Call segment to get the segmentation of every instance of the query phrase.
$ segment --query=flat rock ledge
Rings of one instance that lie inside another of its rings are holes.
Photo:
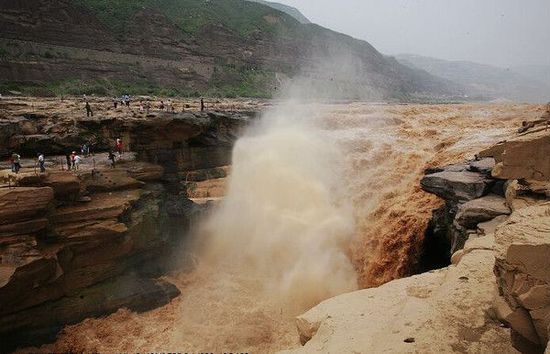
[[[325,301],[297,318],[296,323],[303,347],[282,352],[287,353],[442,353],[457,352],[486,353],[490,352],[507,353],[517,353],[509,340],[509,331],[496,320],[491,306],[496,295],[495,278],[492,272],[494,263],[493,236],[489,235],[475,240],[456,265],[408,278],[396,280],[379,287],[345,294]]]

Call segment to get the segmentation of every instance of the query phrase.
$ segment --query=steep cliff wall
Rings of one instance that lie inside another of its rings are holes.
[[[93,119],[65,120],[51,112],[61,108],[53,104],[32,117],[30,112],[4,117],[4,123],[15,128],[6,131],[2,146],[4,152],[16,148],[23,156],[21,172],[17,175],[7,170],[0,171],[0,349],[3,353],[19,345],[39,344],[52,339],[63,326],[79,322],[86,318],[104,315],[125,307],[138,312],[164,305],[180,294],[177,287],[163,280],[155,279],[171,264],[170,250],[179,249],[190,223],[199,216],[202,208],[186,198],[186,176],[194,170],[206,169],[196,175],[208,173],[208,169],[228,164],[232,145],[239,131],[247,122],[251,115],[205,113],[187,114],[151,113],[151,117],[140,119],[127,115],[117,118],[101,116]],[[55,157],[55,153],[77,150],[78,142],[90,141],[93,136],[93,155],[85,158],[77,171],[63,171],[65,155]],[[127,151],[118,158],[114,168],[110,168],[104,149],[111,149],[115,137],[123,137]],[[38,173],[32,160],[24,159],[37,151],[46,154],[46,173]],[[186,262],[178,254],[179,265]],[[49,125],[48,132],[40,131]]]
[[[549,339],[550,311],[550,287],[549,282],[550,236],[549,207],[550,189],[548,152],[550,148],[550,135],[546,129],[540,128],[515,136],[479,153],[480,160],[429,171],[422,181],[423,188],[445,199],[447,204],[434,214],[433,226],[436,239],[444,240],[450,247],[453,262],[460,260],[467,251],[461,249],[479,234],[494,234],[494,242],[490,247],[495,250],[496,261],[494,267],[498,292],[494,306],[495,315],[511,328],[512,340],[515,348],[526,353],[543,353]]]

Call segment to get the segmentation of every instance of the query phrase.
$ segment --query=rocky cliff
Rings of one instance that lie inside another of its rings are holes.
[[[438,172],[427,174],[422,181],[423,188],[444,198],[446,203],[442,210],[436,211],[434,221],[437,236],[445,239],[451,246],[450,253],[456,263],[467,251],[462,249],[464,244],[480,233],[494,235],[490,247],[494,250],[496,261],[494,268],[499,294],[494,305],[495,313],[500,320],[511,327],[512,339],[515,348],[523,352],[542,352],[547,345],[550,320],[550,291],[548,277],[550,273],[550,225],[548,217],[550,212],[550,134],[546,127],[539,127],[519,134],[479,153],[479,160],[460,165],[447,166]]]
[[[299,74],[330,85],[331,98],[338,96],[352,98],[410,98],[414,96],[451,96],[463,93],[458,86],[419,70],[408,68],[381,54],[368,43],[310,24],[302,24],[287,14],[266,5],[242,0],[221,1],[177,0],[120,2],[98,0],[60,1],[53,2],[44,0],[20,1],[1,0],[0,5],[0,91],[19,90],[36,94],[118,94],[122,92],[139,93],[173,93],[189,95],[270,96],[289,79]]]
[[[23,155],[21,172],[17,175],[8,170],[0,171],[0,320],[0,353],[22,344],[37,344],[54,338],[56,333],[65,325],[114,312],[123,307],[136,311],[143,311],[166,304],[180,293],[177,287],[159,278],[172,262],[182,265],[185,261],[180,254],[170,257],[170,250],[181,244],[190,223],[199,215],[202,207],[186,198],[187,177],[200,181],[217,172],[217,167],[229,164],[231,146],[241,128],[251,119],[253,113],[184,113],[177,114],[155,111],[143,116],[110,112],[115,115],[97,114],[95,118],[63,119],[75,101],[47,101],[40,114],[32,113],[31,106],[18,100],[4,101],[2,108],[12,113],[3,116],[2,124],[11,128],[2,130],[5,136],[0,145],[3,152],[15,149]],[[77,171],[66,171],[64,165],[65,153],[78,148],[78,142],[92,142],[93,155],[85,158]],[[109,166],[105,151],[112,148],[115,137],[122,137],[127,151],[118,158],[114,169]],[[24,157],[35,155],[36,150],[46,154],[46,173],[37,173],[34,162]]]
[[[376,288],[346,294],[327,300],[297,318],[296,323],[303,347],[288,353],[335,352],[467,352],[541,353],[548,349],[550,329],[550,181],[546,170],[550,167],[548,156],[550,132],[543,127],[520,134],[479,153],[477,159],[443,167],[428,169],[421,183],[423,189],[444,199],[446,204],[434,212],[427,235],[427,242],[434,242],[447,251],[451,263],[448,267],[408,278],[396,280]]]

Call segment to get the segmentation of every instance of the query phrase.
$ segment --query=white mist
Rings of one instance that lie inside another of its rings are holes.
[[[319,115],[319,109],[311,106],[292,104],[287,104],[268,113],[239,140],[234,147],[232,173],[229,181],[228,192],[222,203],[206,224],[208,239],[205,262],[216,262],[224,269],[249,275],[259,280],[270,297],[291,313],[298,313],[329,297],[356,289],[356,274],[347,255],[348,243],[354,232],[353,211],[342,192],[342,157],[336,146],[322,135],[312,111]]]

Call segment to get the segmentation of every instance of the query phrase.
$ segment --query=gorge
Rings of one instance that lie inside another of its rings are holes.
[[[57,340],[32,351],[164,351],[168,350],[266,352],[290,349],[322,352],[330,348],[368,348],[382,350],[486,348],[497,345],[505,352],[512,351],[508,330],[499,326],[498,317],[512,326],[516,347],[540,348],[547,335],[544,331],[544,277],[529,269],[510,268],[515,261],[506,257],[511,229],[476,225],[512,211],[511,222],[527,231],[534,214],[545,220],[544,206],[532,210],[531,199],[544,204],[544,185],[533,181],[547,179],[545,153],[535,154],[527,147],[530,141],[547,139],[545,130],[510,140],[523,120],[536,120],[545,110],[538,105],[390,105],[359,102],[272,107],[270,102],[221,100],[214,104],[219,111],[197,112],[189,101],[174,101],[177,107],[191,106],[188,113],[138,112],[109,108],[110,100],[95,98],[96,118],[82,118],[76,100],[11,98],[0,100],[7,141],[3,151],[17,150],[28,156],[39,150],[48,154],[48,173],[35,174],[31,161],[23,159],[23,170],[16,178],[17,187],[6,175],[2,192],[2,327],[2,351],[48,342],[65,325]],[[98,149],[76,173],[61,170],[60,155],[78,145],[84,136]],[[389,313],[407,318],[407,302],[416,311],[403,328],[392,321],[392,331],[381,325],[371,330],[368,324]],[[512,209],[487,215],[487,207],[470,204],[490,191]],[[128,149],[111,170],[103,153],[120,136]],[[497,249],[497,280],[505,303],[493,308],[493,248]],[[476,321],[459,329],[441,315],[453,319],[464,306],[472,310],[459,314]],[[457,336],[435,346],[426,333],[449,331]],[[448,181],[453,176],[477,176],[487,187],[470,189],[471,180]],[[510,272],[518,279],[529,274],[520,294],[511,289]],[[522,153],[534,156],[525,167],[514,163]],[[440,315],[418,310],[423,303],[438,307]],[[530,184],[499,183],[495,179],[528,179]],[[394,280],[448,265],[452,261],[451,267],[400,280]],[[465,191],[481,191],[466,199],[453,197]],[[528,331],[517,325],[527,318],[533,323]],[[497,166],[486,166],[484,156],[496,158]],[[319,302],[344,292],[349,294],[337,296],[301,315]],[[437,196],[424,192],[420,186],[447,199],[445,206]],[[295,332],[294,317],[298,315],[299,337]],[[367,342],[360,341],[353,328],[361,332]],[[236,139],[244,135],[232,152]],[[544,236],[539,248],[544,253]]]

